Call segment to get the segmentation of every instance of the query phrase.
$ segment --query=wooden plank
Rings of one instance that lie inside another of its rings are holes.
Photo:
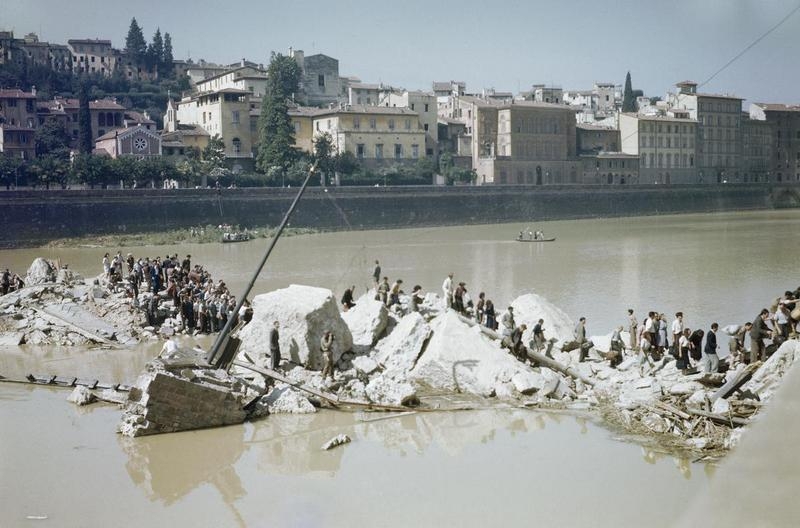
[[[730,427],[748,426],[749,420],[744,419],[733,416],[728,416],[691,408],[687,408],[687,412],[692,415],[703,417],[711,420],[716,423]]]
[[[300,383],[290,380],[281,374],[271,369],[259,367],[253,364],[238,360],[234,360],[233,364],[240,367],[256,372],[270,378],[275,379],[293,387],[323,399],[336,406],[340,403],[338,397],[334,394],[321,391],[308,387],[304,386]]]
[[[761,366],[761,362],[755,362],[748,365],[712,395],[710,399],[712,403],[721,398],[726,399],[738,390],[742,386],[750,380],[755,372]]]

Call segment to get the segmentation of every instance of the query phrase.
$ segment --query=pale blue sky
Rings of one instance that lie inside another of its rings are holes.
[[[353,0],[241,1],[197,0],[1,0],[0,29],[12,29],[18,37],[34,30],[42,40],[65,43],[68,38],[109,38],[115,47],[122,47],[132,15],[136,17],[149,42],[157,26],[172,35],[176,58],[202,58],[216,62],[232,62],[242,58],[267,63],[270,51],[286,52],[289,47],[328,54],[340,60],[340,74],[358,76],[365,82],[380,82],[410,88],[430,89],[432,80],[464,80],[471,92],[488,87],[515,92],[540,82],[572,89],[588,89],[594,81],[624,82],[626,71],[631,70],[634,87],[643,89],[649,96],[662,95],[678,81],[688,79],[702,82],[799,4],[800,0],[709,0],[633,1],[629,0],[495,1],[458,1],[410,0],[388,3]],[[800,103],[800,11],[702,89],[706,91],[734,93],[751,101]]]

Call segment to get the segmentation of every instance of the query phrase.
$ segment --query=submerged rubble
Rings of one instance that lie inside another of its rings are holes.
[[[124,293],[114,293],[97,280],[90,284],[82,277],[71,270],[38,257],[31,265],[25,278],[25,287],[0,297],[0,343],[13,346],[25,344],[37,345],[84,346],[88,344],[133,344],[149,336],[148,332],[142,328],[143,318]]]

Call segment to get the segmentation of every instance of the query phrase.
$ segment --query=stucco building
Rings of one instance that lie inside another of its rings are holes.
[[[691,119],[684,113],[677,112],[666,115],[640,115],[629,113],[622,113],[619,117],[622,152],[639,157],[639,182],[662,184],[693,183],[701,182],[698,176],[696,163],[697,131],[697,121]]]
[[[250,91],[234,88],[225,88],[217,90],[193,94],[181,99],[177,106],[176,113],[176,123],[200,125],[211,137],[218,135],[222,138],[225,145],[225,154],[227,158],[253,158],[253,143],[251,130],[250,99]]]
[[[100,39],[70,39],[67,43],[69,49],[72,55],[72,68],[74,72],[97,73],[110,76],[116,68],[116,57],[110,40]]]
[[[323,54],[318,54],[306,56],[302,50],[295,50],[289,49],[289,56],[295,59],[301,71],[300,90],[297,99],[307,105],[314,106],[326,106],[333,103],[338,103],[341,96],[341,89],[339,75],[339,64],[338,60]]]
[[[619,152],[599,152],[599,153],[580,156],[582,165],[582,178],[580,183],[587,184],[619,185],[639,183],[639,157],[633,154],[627,154]]]
[[[697,83],[690,81],[684,81],[676,84],[678,91],[673,94],[668,94],[669,107],[687,110],[690,118],[697,120],[697,159],[698,181],[705,182],[742,181],[741,158],[742,137],[741,133],[742,99],[734,96],[719,94],[697,93]]]
[[[24,159],[33,159],[35,155],[35,148],[34,135],[37,124],[36,105],[36,96],[34,92],[24,92],[18,89],[0,89],[0,153],[7,155]]]
[[[620,133],[618,129],[605,127],[584,123],[577,123],[576,129],[577,152],[582,155],[603,152],[620,152]]]
[[[161,137],[157,132],[149,130],[143,126],[137,125],[132,127],[113,130],[103,135],[95,140],[95,153],[102,153],[116,159],[121,156],[152,157],[161,155]]]
[[[768,178],[772,181],[800,181],[800,105],[753,103],[749,110],[751,120],[767,123],[770,135],[772,150],[769,154]]]

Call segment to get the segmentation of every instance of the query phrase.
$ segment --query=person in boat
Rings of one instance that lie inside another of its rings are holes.
[[[535,234],[531,231],[529,229],[528,234],[528,239],[530,240],[534,240],[534,238]]]
[[[518,240],[523,240],[523,235],[524,235],[523,231],[520,231],[518,236]]]

